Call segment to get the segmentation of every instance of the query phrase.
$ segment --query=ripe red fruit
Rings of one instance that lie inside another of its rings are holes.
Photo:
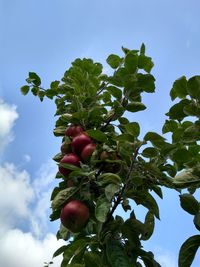
[[[73,138],[71,145],[73,149],[73,150],[76,154],[80,155],[84,147],[89,144],[93,142],[92,141],[90,137],[84,133],[82,133],[77,136]]]
[[[83,203],[80,201],[76,200],[72,200],[66,204],[61,211],[61,215],[60,218],[63,225],[72,232],[76,233],[81,231],[84,227],[89,218],[89,210],[87,206]]]
[[[73,125],[69,126],[67,129],[66,127],[65,134],[66,136],[70,137],[74,137],[78,135],[83,132],[83,130],[81,126],[78,126]]]
[[[93,143],[89,143],[91,144],[86,145],[83,149],[81,153],[81,158],[85,161],[90,157],[95,150],[96,149],[96,145]]]
[[[74,165],[78,167],[80,166],[80,158],[74,153],[69,153],[71,154],[67,154],[61,159],[60,163],[66,163]],[[60,166],[59,169],[59,171],[62,175],[67,176],[71,171],[71,170]]]

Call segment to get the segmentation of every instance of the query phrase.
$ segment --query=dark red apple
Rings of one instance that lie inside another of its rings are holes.
[[[65,131],[65,135],[69,137],[73,137],[72,138],[78,135],[83,132],[83,130],[81,126],[72,125],[68,127],[67,127]]]
[[[83,229],[87,222],[89,218],[89,210],[87,206],[82,202],[78,200],[72,200],[66,204],[62,209],[60,218],[63,225],[72,232],[77,233],[81,231]]]
[[[77,136],[73,138],[71,145],[73,150],[76,154],[80,155],[84,147],[89,144],[93,142],[92,141],[90,137],[87,134],[83,133],[82,133]]]
[[[81,158],[85,161],[90,157],[95,150],[96,148],[96,144],[92,143],[91,143],[87,145],[83,148],[83,149],[81,153]]]
[[[80,158],[74,153],[68,153],[70,154],[66,154],[61,160],[60,163],[66,163],[74,165],[78,167],[80,166]],[[71,170],[60,166],[59,169],[59,171],[62,175],[67,176],[71,171]]]

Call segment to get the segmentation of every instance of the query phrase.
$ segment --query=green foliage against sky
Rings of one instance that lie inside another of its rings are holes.
[[[139,50],[132,50],[122,47],[123,56],[111,54],[106,61],[113,71],[110,75],[104,74],[102,65],[90,59],[76,59],[65,73],[61,81],[53,81],[48,89],[42,88],[40,76],[31,71],[27,80],[27,84],[21,87],[22,94],[26,95],[30,91],[42,101],[46,97],[55,101],[57,119],[54,131],[54,136],[62,138],[62,141],[71,146],[72,140],[65,135],[66,128],[71,125],[80,125],[96,145],[95,151],[87,161],[81,161],[80,167],[59,163],[64,155],[60,152],[53,158],[58,165],[72,170],[67,178],[58,172],[55,177],[58,181],[58,185],[54,188],[51,198],[52,213],[50,217],[51,221],[59,219],[62,208],[72,199],[77,199],[86,204],[90,211],[90,217],[85,227],[78,233],[74,234],[62,225],[57,234],[58,239],[70,240],[67,244],[55,252],[54,257],[63,253],[63,261],[61,266],[88,267],[94,266],[101,267],[119,267],[142,266],[141,261],[146,266],[161,266],[154,257],[154,253],[143,250],[143,244],[150,239],[154,232],[155,220],[160,219],[159,207],[153,193],[162,198],[163,187],[178,191],[180,195],[180,207],[192,216],[196,230],[200,231],[200,205],[194,195],[200,184],[200,144],[200,76],[195,76],[188,79],[184,76],[176,80],[170,92],[171,99],[175,101],[166,114],[168,117],[162,126],[162,135],[150,131],[141,136],[142,125],[137,122],[137,112],[145,112],[146,107],[143,102],[142,95],[155,92],[155,79],[151,72],[154,65],[151,57],[146,55],[144,43]],[[190,267],[200,244],[200,235],[197,234],[186,240],[180,249],[178,267]],[[144,221],[140,221],[130,204],[130,200],[146,208],[146,216]],[[116,211],[119,205],[130,215],[126,221]],[[135,121],[129,121],[126,116],[127,112],[131,112]],[[105,151],[110,156],[103,160],[100,155]],[[67,186],[67,180],[73,180],[73,186]]]

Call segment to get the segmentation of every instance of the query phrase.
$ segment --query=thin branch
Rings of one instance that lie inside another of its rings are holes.
[[[138,147],[135,152],[134,155],[132,162],[126,177],[126,182],[122,188],[120,193],[119,193],[117,198],[116,201],[115,201],[111,211],[108,215],[108,216],[105,222],[104,223],[102,228],[107,224],[112,217],[112,216],[115,211],[117,207],[120,203],[123,198],[124,193],[127,187],[130,177],[130,175],[132,171],[133,170],[137,155],[138,155],[139,149],[141,147]]]

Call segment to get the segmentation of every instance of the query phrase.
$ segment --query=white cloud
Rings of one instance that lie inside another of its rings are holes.
[[[34,179],[32,186],[34,189],[37,204],[35,206],[32,210],[31,222],[32,228],[33,233],[37,236],[40,237],[43,235],[44,231],[47,231],[47,223],[49,218],[50,210],[50,198],[54,183],[55,183],[55,179],[54,179],[56,172],[56,164],[52,161],[49,160],[47,163],[43,164],[39,170],[36,174],[36,176]]]
[[[6,163],[0,167],[0,245],[0,266],[13,267],[23,267],[27,266],[31,267],[40,266],[42,267],[44,262],[52,261],[51,260],[53,253],[58,247],[65,243],[61,241],[58,242],[54,234],[50,233],[47,224],[49,219],[50,205],[50,196],[54,179],[56,165],[52,162],[48,162],[42,165],[33,182],[31,182],[31,178],[27,171],[18,169],[14,164]],[[60,266],[61,257],[57,259],[53,260],[54,264],[53,266]]]
[[[58,242],[53,234],[47,234],[43,240],[38,240],[30,233],[25,233],[18,229],[14,229],[7,232],[0,240],[1,244],[0,249],[0,266],[13,267],[41,267],[45,264],[43,263],[51,261],[53,253],[57,248],[64,244],[64,242]],[[60,266],[61,256],[53,260],[54,263],[53,266],[58,267]]]
[[[7,228],[7,229],[15,226],[21,221],[19,220],[27,219],[29,215],[29,209],[28,205],[32,200],[34,195],[34,191],[30,185],[30,179],[29,174],[25,171],[18,171],[16,167],[12,164],[6,163],[2,166],[0,166],[0,215],[1,219],[0,232]]]
[[[11,131],[16,119],[18,118],[18,114],[16,110],[16,106],[14,105],[10,105],[6,103],[1,99],[0,100],[0,151],[2,151],[6,144],[7,144],[13,140],[13,136]]]

